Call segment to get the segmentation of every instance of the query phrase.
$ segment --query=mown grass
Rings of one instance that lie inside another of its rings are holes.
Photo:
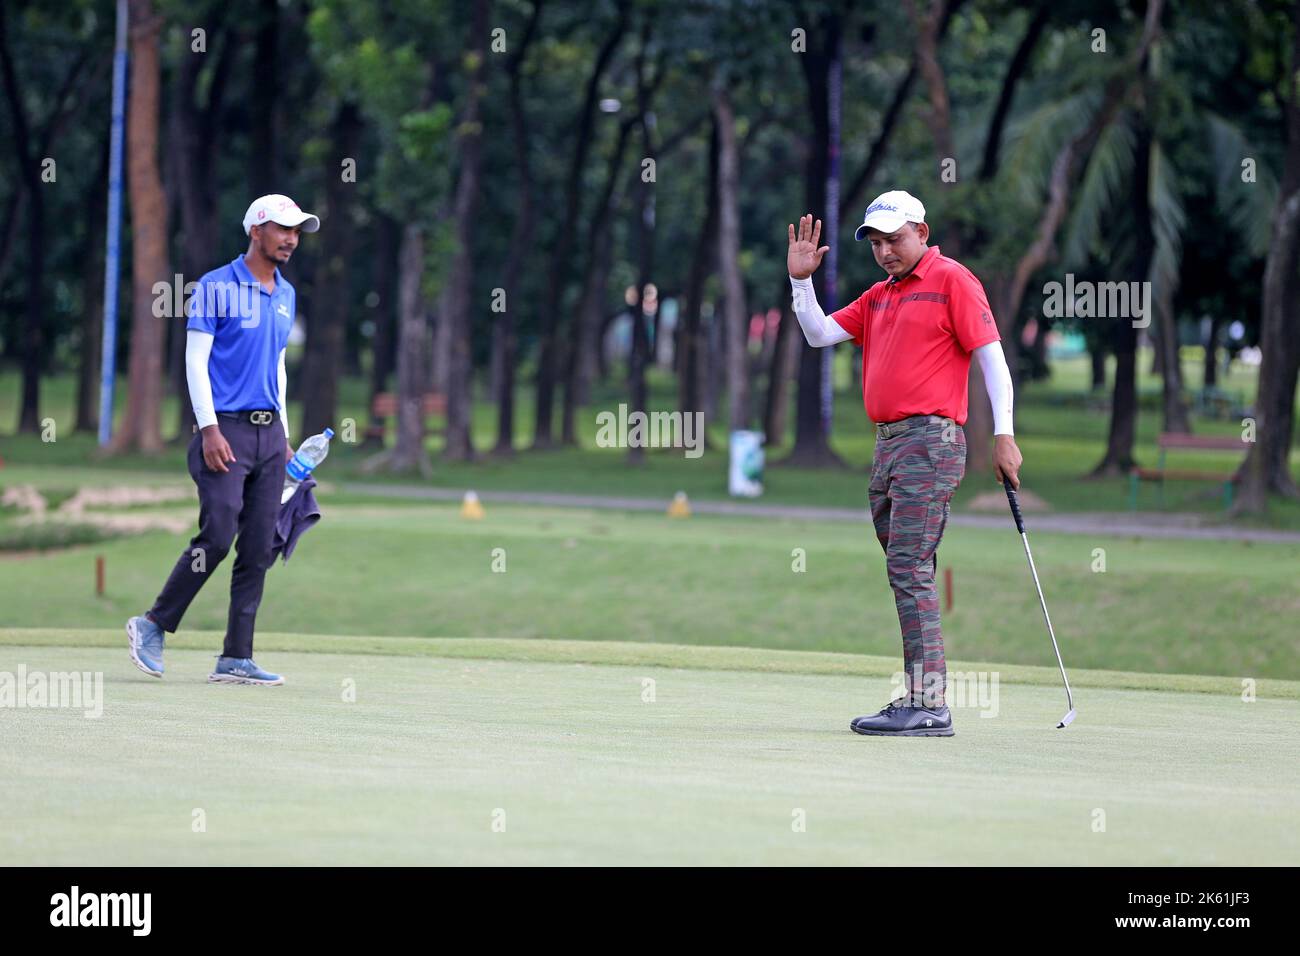
[[[682,521],[664,515],[490,505],[483,521],[462,520],[455,505],[335,505],[325,496],[323,522],[306,534],[292,560],[269,571],[258,629],[328,635],[497,638],[638,642],[900,656],[899,625],[881,551],[868,524],[699,516]],[[1294,585],[1300,545],[1151,539],[1041,532],[1033,535],[1035,558],[1067,666],[1128,671],[1300,679],[1300,596]],[[120,629],[126,617],[147,610],[186,543],[185,535],[149,534],[23,558],[0,558],[0,626]],[[1055,662],[1020,543],[1009,522],[1006,531],[950,526],[939,552],[940,569],[954,573],[953,609],[944,615],[944,637],[951,657],[1048,666]],[[184,630],[225,630],[231,556],[208,583],[184,621]],[[106,595],[95,597],[93,557],[107,561]]]

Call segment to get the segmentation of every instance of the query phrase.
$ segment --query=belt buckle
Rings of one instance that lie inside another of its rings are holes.
[[[273,419],[272,413],[268,410],[257,410],[250,412],[249,418],[251,424],[258,425],[269,425]]]

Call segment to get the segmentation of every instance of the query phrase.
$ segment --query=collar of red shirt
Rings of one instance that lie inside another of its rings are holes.
[[[912,277],[923,280],[934,259],[940,255],[940,247],[934,245],[926,250],[911,271],[901,278],[890,277],[891,284],[898,284]]]

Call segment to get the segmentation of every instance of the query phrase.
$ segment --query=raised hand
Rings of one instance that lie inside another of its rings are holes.
[[[811,213],[800,217],[797,235],[795,225],[788,225],[789,244],[787,260],[789,276],[796,278],[808,278],[819,266],[825,253],[829,251],[829,246],[818,246],[822,224],[820,218],[814,222]]]

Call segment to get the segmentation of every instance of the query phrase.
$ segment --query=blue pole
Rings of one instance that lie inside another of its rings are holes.
[[[107,219],[101,367],[100,412],[98,439],[100,447],[108,444],[112,435],[120,250],[123,139],[128,56],[127,47],[128,0],[117,0],[115,45],[112,100],[108,209]]]

